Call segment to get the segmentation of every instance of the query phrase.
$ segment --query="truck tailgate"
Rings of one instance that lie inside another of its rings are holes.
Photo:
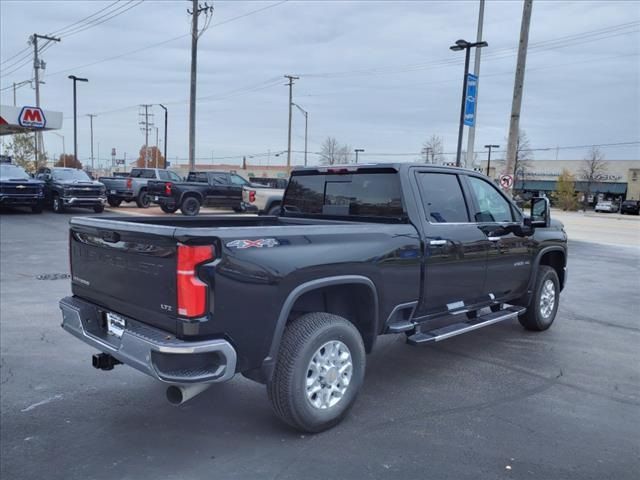
[[[176,285],[177,243],[173,236],[174,228],[168,226],[128,225],[123,222],[85,218],[76,218],[71,221],[70,240],[70,256],[73,294],[98,304],[109,307],[109,311],[133,318],[176,334],[176,319],[177,302]]]

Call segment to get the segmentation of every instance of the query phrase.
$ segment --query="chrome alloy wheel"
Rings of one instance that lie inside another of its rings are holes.
[[[343,397],[350,383],[353,371],[351,352],[345,344],[340,341],[333,340],[322,345],[313,355],[308,365],[306,379],[306,389],[307,397],[312,406],[319,409],[327,409],[336,405]]]
[[[554,308],[555,304],[555,299],[556,295],[554,282],[550,279],[547,279],[544,283],[542,287],[540,299],[540,313],[544,318],[548,318],[551,314]]]

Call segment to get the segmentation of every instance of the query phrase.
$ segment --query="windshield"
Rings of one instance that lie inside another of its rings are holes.
[[[90,177],[82,170],[72,169],[67,170],[53,170],[52,174],[54,179],[59,180],[91,181]]]
[[[0,177],[6,178],[21,179],[28,179],[30,178],[24,169],[18,166],[14,165],[0,165]]]

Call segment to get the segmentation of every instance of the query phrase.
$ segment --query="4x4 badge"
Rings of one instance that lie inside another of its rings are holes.
[[[276,239],[272,238],[266,238],[268,239],[247,240],[249,239],[236,240],[226,243],[226,246],[230,248],[242,249],[253,248],[264,248],[262,247],[270,248],[279,245],[279,243]]]

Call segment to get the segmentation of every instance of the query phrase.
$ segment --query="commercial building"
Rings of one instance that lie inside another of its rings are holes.
[[[581,170],[585,167],[585,160],[530,160],[527,167],[516,176],[514,187],[515,191],[547,194],[557,190],[557,182],[563,171],[567,171],[575,178],[575,189],[578,194],[587,191],[587,183],[581,174]],[[627,199],[640,200],[640,160],[605,160],[605,170],[591,186],[592,196],[596,199],[607,199],[616,200]],[[503,164],[499,161],[492,161],[489,171],[489,176],[494,179],[499,178]],[[486,172],[487,161],[482,161],[482,171]]]

